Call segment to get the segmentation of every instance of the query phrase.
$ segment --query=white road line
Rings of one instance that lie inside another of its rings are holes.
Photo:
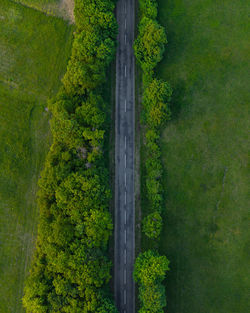
[[[126,305],[126,289],[124,289],[124,305]]]
[[[127,238],[126,234],[127,236],[127,232],[125,228],[124,239],[124,241],[126,245]]]
[[[124,283],[126,286],[126,276],[127,272],[126,274],[126,269],[124,269]]]
[[[127,100],[125,98],[125,113],[127,110]]]
[[[125,135],[125,151],[126,149],[127,141],[127,137]]]
[[[127,203],[127,192],[125,190],[125,206]],[[126,212],[126,211],[125,210],[125,212]]]
[[[127,253],[125,248],[124,253],[124,263],[126,266],[126,261],[127,257],[126,259]]]
[[[125,64],[125,78],[127,75],[127,66]]]
[[[125,157],[124,161],[125,165],[125,170],[127,167],[127,156],[125,152]]]
[[[127,185],[127,181],[126,177],[127,179],[126,175],[126,171],[125,174],[125,179],[124,177],[125,181],[125,188]]]

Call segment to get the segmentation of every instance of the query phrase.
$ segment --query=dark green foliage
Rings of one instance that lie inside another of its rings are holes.
[[[107,66],[113,58],[115,45],[114,40],[116,27],[113,11],[114,5],[112,1],[77,0],[75,9],[76,19],[76,32],[72,52],[72,56],[63,80],[63,88],[54,100],[50,102],[49,107],[52,113],[51,126],[53,141],[40,182],[40,189],[38,198],[40,210],[40,222],[38,232],[37,248],[30,275],[27,281],[23,301],[27,312],[56,312],[77,313],[88,312],[113,313],[117,312],[106,291],[110,276],[111,263],[107,256],[107,244],[113,228],[111,217],[109,211],[110,192],[108,171],[105,167],[105,158],[103,151],[105,132],[104,126],[106,118],[105,114],[106,106],[102,97],[95,89],[103,82]]]

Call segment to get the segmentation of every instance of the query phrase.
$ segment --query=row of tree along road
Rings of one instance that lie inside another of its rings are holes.
[[[112,221],[109,211],[109,202],[111,196],[106,156],[104,152],[104,143],[108,129],[107,106],[103,98],[106,70],[114,56],[116,43],[117,25],[114,15],[115,0],[75,0],[75,17],[76,25],[71,58],[68,64],[67,71],[63,79],[63,86],[55,99],[50,101],[49,108],[53,115],[51,122],[51,128],[53,140],[39,184],[40,188],[38,197],[40,213],[40,219],[36,249],[30,274],[27,280],[23,302],[27,312],[65,312],[69,313],[98,312],[102,313],[117,312],[107,285],[111,277],[110,272],[112,264],[108,257],[107,244],[113,229]]]
[[[157,65],[161,60],[164,52],[167,41],[165,30],[157,21],[157,0],[139,0],[140,10],[140,20],[138,28],[138,36],[134,44],[135,56],[141,67],[143,72],[143,94],[141,120],[143,124],[143,150],[145,154],[144,174],[142,177],[142,184],[145,190],[144,199],[143,203],[147,203],[147,208],[148,214],[143,218],[142,225],[142,229],[144,234],[152,244],[152,248],[141,253],[137,258],[135,264],[134,277],[139,286],[140,313],[148,312],[153,313],[164,313],[163,309],[166,305],[165,287],[162,283],[169,268],[169,262],[166,256],[160,256],[157,250],[159,240],[162,227],[162,219],[161,215],[164,204],[163,199],[163,192],[161,179],[163,170],[159,141],[162,128],[170,118],[170,113],[169,104],[172,94],[172,90],[167,82],[157,79],[154,70]]]

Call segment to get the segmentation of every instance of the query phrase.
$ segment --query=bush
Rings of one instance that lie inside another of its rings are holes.
[[[150,238],[158,238],[161,232],[162,228],[162,219],[160,213],[156,211],[150,214],[146,217],[144,218],[143,223],[143,232]]]
[[[144,92],[143,102],[143,106],[145,113],[146,121],[149,127],[154,128],[159,128],[165,125],[166,121],[170,120],[170,114],[169,103],[171,99],[172,91],[171,87],[168,83],[161,80],[153,79],[151,83],[147,87]]]

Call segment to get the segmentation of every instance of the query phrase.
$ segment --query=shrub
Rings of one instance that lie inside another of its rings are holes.
[[[160,213],[156,211],[150,214],[146,217],[144,218],[143,223],[143,230],[147,237],[148,236],[150,238],[158,238],[161,232],[162,228],[162,219]]]
[[[170,119],[170,114],[169,103],[171,98],[172,92],[170,85],[166,82],[157,79],[153,79],[151,83],[147,87],[145,90],[143,100],[143,107],[145,111],[146,120],[149,126],[153,128],[157,128],[161,127],[165,125],[166,121]]]

